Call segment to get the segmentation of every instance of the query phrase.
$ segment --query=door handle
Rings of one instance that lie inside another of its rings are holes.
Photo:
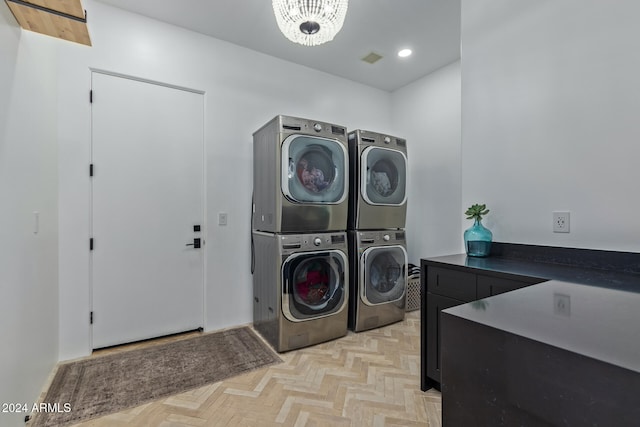
[[[193,243],[186,244],[186,246],[192,246],[195,248],[201,248],[201,238],[194,238],[193,241]]]

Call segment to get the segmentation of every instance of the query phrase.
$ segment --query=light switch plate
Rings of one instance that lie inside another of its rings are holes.
[[[226,226],[227,224],[227,220],[228,216],[226,212],[222,212],[218,214],[218,225],[222,226]]]
[[[39,222],[40,224],[39,217],[39,212],[37,211],[33,211],[33,221],[34,219],[33,227],[34,225],[33,232],[34,234],[38,234],[39,230]]]

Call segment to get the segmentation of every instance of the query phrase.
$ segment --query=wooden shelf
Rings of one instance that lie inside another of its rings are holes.
[[[86,45],[91,46],[91,42],[86,23],[85,13],[79,0],[5,0],[19,24],[24,29]]]

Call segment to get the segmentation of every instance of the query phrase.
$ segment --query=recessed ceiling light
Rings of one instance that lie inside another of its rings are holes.
[[[407,57],[411,55],[412,54],[412,50],[410,49],[403,49],[399,51],[398,54],[399,57]]]

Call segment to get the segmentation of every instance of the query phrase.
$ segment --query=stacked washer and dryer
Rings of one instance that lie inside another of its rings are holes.
[[[254,307],[254,327],[279,353],[342,337],[347,334],[349,279],[347,230],[349,180],[348,148],[346,128],[339,125],[286,116],[277,116],[253,134],[254,159],[254,191],[252,219],[252,260]]]
[[[388,135],[356,129],[348,135],[350,166],[350,190],[348,218],[349,263],[350,267],[349,328],[357,332],[375,328],[403,320],[406,312],[407,274],[408,259],[407,255],[405,231],[407,200],[406,190],[407,164],[406,140]]]
[[[252,261],[254,308],[254,327],[280,353],[345,336],[349,328],[357,332],[379,327],[402,320],[405,314],[407,283],[407,256],[404,230],[406,213],[406,140],[392,136],[359,130],[347,134],[345,126],[281,115],[276,117],[253,134],[254,164],[254,193],[252,209]]]

